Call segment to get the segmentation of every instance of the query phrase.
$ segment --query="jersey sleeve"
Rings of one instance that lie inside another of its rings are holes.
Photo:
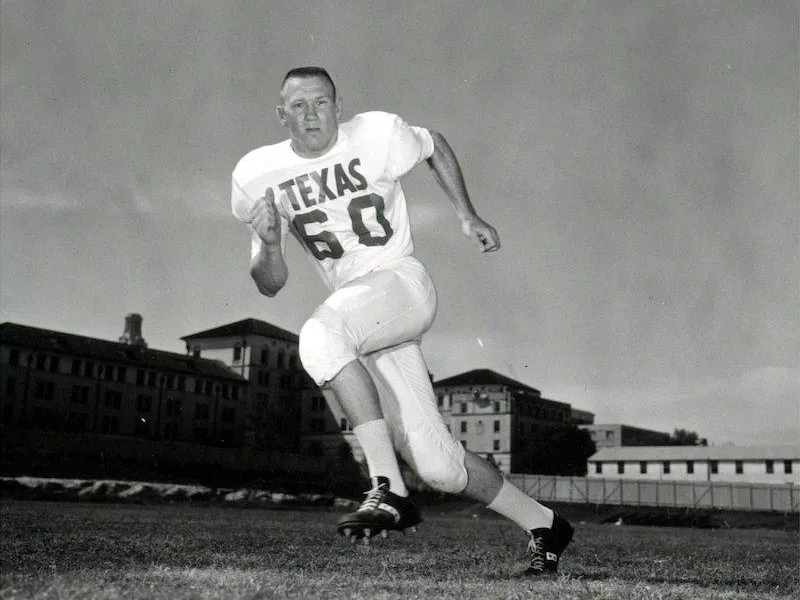
[[[253,204],[253,201],[245,192],[238,183],[234,174],[232,177],[231,190],[231,208],[234,215],[238,220],[244,223],[249,223],[250,219],[249,215]]]
[[[396,116],[394,121],[390,139],[387,160],[387,173],[393,180],[398,180],[418,164],[431,156],[434,150],[434,143],[430,133],[426,128],[407,125],[400,117]]]

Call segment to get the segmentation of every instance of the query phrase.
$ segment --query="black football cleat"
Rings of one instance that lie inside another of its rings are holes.
[[[531,555],[530,566],[523,572],[523,576],[535,576],[556,574],[561,555],[572,539],[574,532],[573,526],[566,520],[554,511],[554,520],[551,528],[538,528],[527,532],[530,537],[527,550]]]
[[[386,537],[388,531],[400,531],[414,527],[423,520],[420,512],[410,499],[399,496],[389,491],[389,479],[385,477],[374,477],[373,482],[374,487],[366,493],[366,497],[357,511],[342,516],[337,523],[337,532],[354,542],[362,537],[367,544],[370,538],[380,535]]]

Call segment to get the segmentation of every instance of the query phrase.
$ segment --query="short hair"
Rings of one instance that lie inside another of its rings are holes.
[[[284,77],[281,87],[281,91],[289,78],[301,77],[299,78],[316,77],[320,77],[326,80],[331,85],[334,101],[336,98],[336,88],[332,79],[327,70],[321,67],[313,66],[307,66],[303,67],[299,67],[289,70]]]

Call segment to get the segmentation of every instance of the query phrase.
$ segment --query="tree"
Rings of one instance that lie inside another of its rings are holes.
[[[700,438],[696,432],[683,429],[678,429],[676,428],[670,438],[668,445],[679,446],[708,446],[707,438]]]
[[[595,453],[596,448],[589,432],[572,425],[555,425],[541,428],[532,438],[523,441],[521,467],[523,472],[548,475],[577,476],[587,475],[587,462],[590,456]]]

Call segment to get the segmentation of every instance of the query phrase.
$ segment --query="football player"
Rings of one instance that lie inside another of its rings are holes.
[[[424,265],[413,256],[413,243],[401,178],[419,163],[426,162],[456,210],[463,233],[474,241],[481,252],[494,252],[501,247],[496,229],[479,217],[471,203],[458,161],[442,134],[432,129],[408,125],[398,115],[369,111],[342,122],[342,101],[328,72],[316,66],[289,70],[282,83],[276,114],[289,133],[288,140],[254,149],[237,162],[232,179],[232,209],[235,216],[250,227],[252,233],[250,273],[260,292],[272,297],[286,284],[288,273],[284,252],[288,232],[295,237],[332,292],[300,329],[299,352],[303,367],[319,386],[326,384],[334,391],[365,454],[372,485],[359,509],[340,518],[336,529],[352,541],[414,526],[423,519],[409,496],[398,465],[397,451],[431,489],[469,496],[517,523],[528,535],[531,564],[525,573],[537,575],[556,572],[560,555],[572,538],[573,528],[564,518],[517,489],[493,466],[454,440],[441,417],[420,347],[420,339],[433,322],[437,304],[436,290]]]

